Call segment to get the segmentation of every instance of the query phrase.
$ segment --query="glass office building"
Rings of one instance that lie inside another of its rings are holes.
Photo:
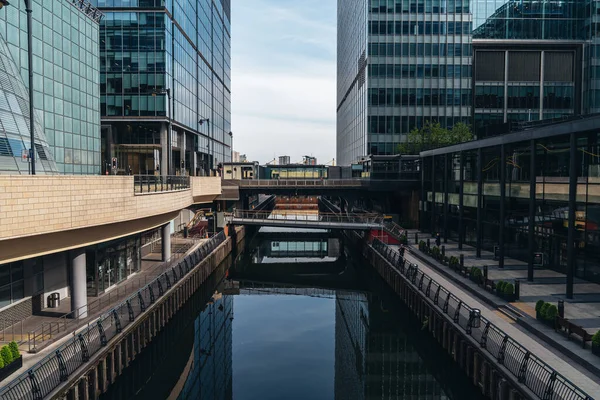
[[[101,24],[100,41],[101,63],[101,97],[103,172],[116,173],[153,174],[167,167],[170,156],[173,174],[206,175],[231,158],[230,96],[231,92],[230,41],[230,0],[198,0],[194,1],[172,0],[93,0],[106,15]],[[172,132],[168,135],[169,119],[172,123]],[[117,158],[117,166],[113,169],[112,160]]]
[[[591,116],[586,118],[574,117],[572,121],[535,127],[535,122],[527,130],[527,138],[519,131],[496,138],[483,139],[458,146],[454,146],[423,152],[423,181],[420,229],[430,232],[440,232],[444,237],[487,251],[494,251],[495,245],[504,249],[504,256],[532,263],[535,252],[542,254],[544,267],[595,282],[600,282],[600,136],[598,132],[599,117]],[[572,223],[573,231],[569,236],[569,227]]]
[[[52,1],[32,0],[33,22],[32,27],[34,78],[34,94],[37,173],[96,174],[100,173],[100,117],[98,36],[101,13],[85,1],[56,0]],[[2,84],[6,99],[0,102],[1,123],[0,134],[0,172],[28,174],[29,164],[21,161],[22,151],[30,148],[29,131],[28,52],[26,22],[26,13],[23,1],[15,1],[0,10],[0,50],[3,63]]]
[[[367,155],[397,154],[397,143],[406,140],[406,133],[421,126],[425,120],[434,120],[449,128],[459,120],[468,123],[479,138],[507,131],[501,125],[510,123],[553,119],[600,112],[600,49],[596,26],[598,22],[598,1],[588,0],[367,0],[360,2],[346,0],[338,3],[338,51],[338,109],[337,156],[340,164],[350,164]],[[365,63],[369,66],[366,80],[367,104],[350,89],[361,83],[356,67]],[[358,35],[361,26],[369,30],[366,35]]]
[[[398,146],[412,129],[420,127],[428,120],[435,120],[449,128],[459,121],[470,122],[472,101],[471,88],[471,37],[472,19],[469,0],[431,1],[397,1],[379,0],[361,1],[349,0],[338,2],[338,97],[337,156],[339,165],[355,163],[368,154],[385,155],[397,153]]]

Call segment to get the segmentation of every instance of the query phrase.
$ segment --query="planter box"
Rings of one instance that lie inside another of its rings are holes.
[[[600,357],[600,345],[597,345],[592,342],[592,353]]]
[[[502,293],[500,293],[496,292],[497,295],[503,299],[509,302],[513,302],[517,300],[517,297],[515,293],[509,295]]]
[[[0,369],[0,381],[2,381],[11,375],[20,368],[22,367],[23,363],[23,361],[22,356],[18,356],[20,357],[18,358],[9,364],[4,366],[4,368]]]

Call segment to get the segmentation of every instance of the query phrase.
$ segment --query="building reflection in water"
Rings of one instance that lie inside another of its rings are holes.
[[[194,343],[192,364],[189,370],[189,374],[181,392],[177,398],[181,400],[186,399],[206,399],[223,400],[232,399],[232,334],[233,312],[233,297],[216,292],[207,306],[195,321]]]

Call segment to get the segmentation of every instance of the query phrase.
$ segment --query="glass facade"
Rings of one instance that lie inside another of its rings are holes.
[[[437,121],[444,127],[451,127],[460,120],[472,126],[474,133],[484,137],[506,131],[495,127],[510,122],[545,120],[600,112],[600,41],[597,33],[600,5],[592,0],[369,0],[365,10],[364,2],[348,0],[338,4],[338,99],[337,158],[340,165],[354,163],[368,155],[397,154],[398,146],[412,129],[421,127],[426,120]],[[362,77],[360,67],[366,64],[368,69],[366,78]],[[366,90],[366,103],[363,94],[362,89]]]
[[[549,136],[533,135],[538,139],[522,141],[518,132],[507,136],[504,146],[505,161],[501,159],[502,147],[498,142],[489,144],[486,140],[472,143],[471,147],[461,153],[448,148],[439,150],[435,156],[428,154],[424,159],[424,210],[421,215],[421,228],[427,231],[446,232],[448,238],[490,251],[503,239],[505,256],[528,262],[531,252],[543,252],[545,267],[567,274],[569,266],[568,253],[569,208],[574,209],[574,237],[572,245],[575,250],[572,267],[575,276],[591,281],[600,282],[600,140],[598,132],[577,131],[575,127],[575,140],[571,146],[571,135]],[[576,192],[574,204],[569,201],[570,181]],[[505,176],[505,195],[502,197],[502,168]],[[464,183],[461,197],[461,168]]]
[[[469,0],[427,1],[408,0],[404,1],[369,0],[366,11],[351,4],[338,6],[338,12],[343,18],[338,18],[338,112],[337,152],[338,162],[341,166],[356,162],[368,154],[377,155],[389,155],[398,153],[398,146],[412,129],[421,127],[426,120],[439,121],[444,127],[451,127],[458,122],[470,122],[472,99],[471,88],[472,66],[472,50],[471,41],[472,19]],[[365,71],[356,71],[356,66],[367,65],[366,77],[359,75]],[[353,87],[362,88],[366,93],[366,100],[361,92]],[[355,34],[365,29],[364,38]],[[355,119],[357,115],[361,116],[359,124]]]
[[[207,174],[219,164],[231,160],[231,106],[230,5],[228,0],[168,0],[125,1],[121,0],[95,0],[94,2],[106,15],[101,24],[100,41],[101,63],[101,108],[103,123],[103,166],[107,165],[113,157],[118,159],[118,173],[125,173],[130,166],[133,173],[152,173],[166,162],[168,121],[172,118],[172,130],[170,139],[172,164],[176,173]]]
[[[36,148],[40,163],[36,163],[36,172],[58,172],[68,174],[100,174],[100,118],[98,21],[99,13],[84,2],[83,10],[79,8],[79,3],[66,0],[47,1],[32,0],[33,16],[32,32],[33,40],[34,90],[34,102],[36,117],[41,127],[35,131],[40,141]],[[28,81],[26,14],[23,1],[15,1],[0,11],[0,33],[6,41],[10,55],[16,64],[18,73],[8,75],[20,78],[27,88]],[[28,164],[19,160],[16,169],[10,169],[11,173],[27,173]],[[23,139],[22,147],[29,147],[29,139]],[[29,125],[28,110],[25,119]],[[26,93],[22,98],[29,100]],[[50,150],[45,150],[46,142]],[[19,130],[26,126],[21,124]]]
[[[0,266],[0,308],[4,307],[14,302],[24,298],[24,268],[23,261],[18,261]]]

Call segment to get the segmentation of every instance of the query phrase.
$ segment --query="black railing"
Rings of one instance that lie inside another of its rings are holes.
[[[525,348],[494,324],[479,314],[479,310],[473,309],[418,268],[417,264],[410,264],[397,252],[379,240],[375,239],[371,247],[381,255],[421,292],[446,314],[452,317],[455,324],[459,325],[466,333],[477,341],[482,349],[491,355],[525,386],[541,400],[594,400],[587,394],[570,381]]]
[[[190,187],[190,176],[171,176],[149,175],[134,175],[134,193],[154,193],[174,191],[189,189]]]
[[[12,400],[36,400],[44,398],[61,384],[66,381],[71,374],[89,360],[91,356],[107,345],[107,343],[143,313],[151,305],[174,285],[186,275],[226,239],[225,234],[221,232],[201,245],[193,252],[121,303],[105,313],[78,332],[74,332],[73,337],[9,383],[0,390],[0,398]]]

